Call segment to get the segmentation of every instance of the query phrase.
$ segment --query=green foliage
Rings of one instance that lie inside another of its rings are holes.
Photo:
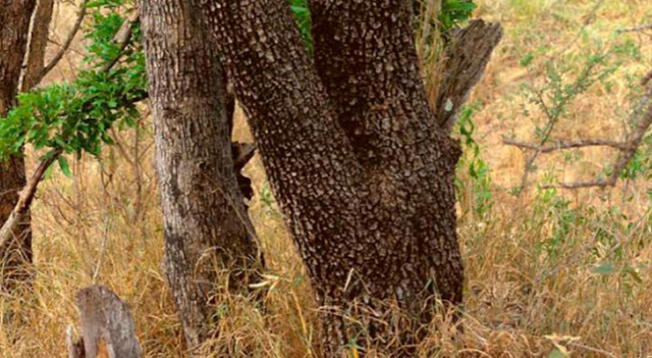
[[[94,155],[99,155],[103,144],[113,144],[108,130],[117,123],[119,126],[132,125],[139,114],[135,103],[146,96],[146,79],[142,47],[140,43],[141,35],[139,28],[135,27],[131,42],[123,49],[112,40],[125,19],[120,15],[125,12],[123,0],[92,1],[88,5],[92,20],[85,38],[90,41],[84,61],[88,68],[79,72],[76,79],[72,82],[55,84],[26,93],[21,93],[18,97],[18,105],[8,113],[7,117],[0,121],[0,158],[19,154],[22,147],[29,144],[38,150],[46,151],[44,157],[62,153],[73,153],[80,155],[85,152]],[[63,172],[68,175],[70,171],[66,158],[62,158],[57,161]]]
[[[470,0],[442,0],[441,9],[438,17],[442,32],[447,35],[455,26],[469,19],[472,15],[473,10],[478,6]]]
[[[474,138],[476,129],[472,119],[479,106],[477,102],[463,107],[459,114],[456,127],[459,132],[461,143],[464,149],[464,154],[458,164],[458,168],[464,168],[471,183],[470,189],[464,187],[463,179],[458,176],[457,181],[458,191],[464,195],[471,195],[473,198],[473,210],[475,214],[481,217],[491,211],[493,204],[493,199],[491,189],[491,184],[490,171],[488,165],[481,157],[481,152],[480,147]]]
[[[610,53],[596,55],[588,55],[582,68],[575,79],[569,80],[575,69],[562,63],[550,62],[546,65],[546,73],[545,84],[540,87],[535,87],[529,84],[525,84],[526,98],[540,110],[543,115],[543,124],[540,120],[536,126],[535,133],[538,141],[542,144],[547,143],[556,125],[567,113],[569,105],[580,95],[586,92],[595,82],[600,82],[606,85],[608,77],[618,69],[619,63],[610,63]],[[524,108],[524,114],[529,115],[528,111]]]
[[[571,202],[565,198],[560,197],[557,189],[543,189],[538,192],[538,197],[535,203],[535,216],[542,220],[538,225],[543,226],[548,222],[552,226],[551,231],[540,243],[540,249],[546,253],[546,257],[550,260],[558,258],[565,248],[574,244],[573,237],[574,239],[573,230],[583,223],[584,218],[574,209],[570,208]]]
[[[291,8],[296,20],[307,50],[311,56],[313,52],[313,41],[311,29],[311,16],[307,0],[289,0]]]
[[[446,45],[451,39],[451,34],[453,30],[472,17],[473,10],[478,6],[471,0],[436,0],[434,5],[431,0],[413,0],[413,7],[417,13],[420,13],[415,24],[418,32],[423,29],[422,22],[429,22],[430,33],[423,33],[419,35],[427,38],[427,44],[439,43],[441,38],[442,45]],[[433,6],[435,5],[435,16],[424,10]],[[433,41],[433,36],[438,41]]]

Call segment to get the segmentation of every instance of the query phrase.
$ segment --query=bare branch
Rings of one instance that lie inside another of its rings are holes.
[[[597,146],[603,146],[612,147],[621,150],[626,150],[630,147],[630,143],[613,141],[604,139],[584,139],[568,141],[569,140],[551,140],[552,144],[551,145],[543,146],[532,143],[519,141],[509,138],[503,138],[503,144],[514,146],[524,149],[534,150],[543,153],[548,153],[560,150]]]
[[[37,83],[41,81],[59,62],[63,57],[71,45],[76,35],[80,29],[87,12],[86,6],[89,0],[84,0],[80,6],[79,14],[75,23],[71,31],[62,46],[58,52],[48,64],[41,70],[39,74],[34,77],[34,82]]]
[[[619,29],[618,28],[617,33],[636,32],[652,30],[652,24],[646,24],[644,25],[640,25],[640,26],[625,28]]]
[[[623,172],[634,157],[645,136],[652,125],[652,86],[641,99],[630,116],[629,122],[635,122],[642,109],[647,107],[646,111],[641,117],[637,125],[626,141],[621,143],[602,140],[592,140],[594,145],[610,146],[619,149],[620,153],[617,159],[611,174],[608,178],[582,182],[560,183],[553,185],[544,186],[544,188],[560,187],[567,189],[578,189],[582,188],[615,186]],[[504,143],[522,148],[536,150],[544,154],[545,150],[552,151],[560,149],[574,148],[579,146],[569,146],[572,144],[585,144],[591,140],[561,143],[567,146],[559,145],[557,146],[541,147],[534,144],[518,142],[513,140],[505,139]]]

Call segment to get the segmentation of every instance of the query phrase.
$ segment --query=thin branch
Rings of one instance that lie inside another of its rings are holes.
[[[604,350],[597,348],[592,347],[578,343],[574,342],[571,342],[568,344],[577,348],[586,350],[591,352],[600,354],[610,358],[617,358],[617,356],[605,350]]]
[[[53,58],[40,72],[34,79],[34,82],[37,83],[41,81],[59,62],[63,57],[71,45],[73,41],[80,29],[84,19],[87,13],[87,6],[88,0],[84,0],[80,6],[79,14],[73,27],[67,38],[63,45],[58,52]]]
[[[641,108],[647,106],[647,110],[643,115],[635,129],[628,137],[625,143],[627,144],[624,148],[620,149],[620,153],[610,176],[606,179],[601,179],[593,181],[568,183],[559,183],[557,187],[569,189],[575,189],[593,187],[598,187],[603,188],[609,186],[615,186],[623,172],[635,156],[638,149],[644,139],[646,134],[652,125],[652,86],[640,101],[630,117],[630,121],[634,122],[639,113]],[[548,188],[555,186],[546,186]]]
[[[614,187],[620,178],[620,177],[634,157],[646,134],[652,125],[652,85],[639,101],[630,115],[628,122],[633,123],[638,122],[637,126],[627,137],[626,141],[620,142],[603,139],[555,140],[551,145],[543,145],[548,141],[544,141],[538,144],[518,141],[514,139],[506,138],[502,139],[504,144],[514,146],[524,150],[530,150],[535,151],[534,155],[527,161],[524,176],[521,188],[523,188],[527,175],[534,161],[539,154],[544,153],[549,153],[561,150],[594,146],[603,146],[615,148],[620,151],[611,174],[608,178],[585,181],[566,183],[560,183],[553,185],[545,185],[544,188],[551,188],[558,187],[568,189],[576,189],[594,187],[604,188],[609,186]],[[642,82],[647,83],[652,76],[652,72],[646,75]],[[638,121],[636,117],[640,117]]]
[[[552,145],[543,146],[532,143],[519,141],[509,138],[503,138],[503,144],[514,146],[524,149],[534,150],[543,153],[548,153],[560,150],[597,146],[603,146],[612,147],[621,150],[626,150],[630,147],[630,143],[613,141],[604,139],[583,139],[570,141],[564,140],[552,140]]]
[[[652,30],[652,24],[646,24],[644,25],[640,25],[640,26],[625,28],[619,29],[618,28],[617,33],[636,32]]]

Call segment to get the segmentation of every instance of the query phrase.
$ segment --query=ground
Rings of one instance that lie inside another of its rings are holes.
[[[652,219],[650,211],[650,183],[644,179],[622,182],[614,189],[552,192],[535,187],[553,173],[559,180],[591,179],[616,159],[614,150],[601,148],[541,156],[531,189],[516,197],[513,192],[523,173],[524,157],[519,149],[501,144],[504,136],[533,141],[541,111],[526,101],[524,85],[543,86],[550,63],[570,69],[562,78],[571,82],[582,69],[589,55],[612,49],[610,61],[623,63],[605,82],[590,87],[573,101],[553,133],[560,138],[622,138],[633,99],[631,84],[652,68],[652,38],[639,33],[618,34],[617,29],[652,22],[652,7],[648,0],[583,1],[579,0],[481,0],[474,16],[503,23],[505,35],[472,99],[479,155],[491,171],[482,183],[468,175],[469,149],[460,170],[460,235],[468,277],[463,322],[466,328],[462,339],[454,339],[455,332],[449,319],[433,322],[429,338],[419,349],[425,357],[447,357],[466,354],[482,357],[645,357],[652,354]],[[73,176],[68,178],[56,171],[41,188],[33,212],[37,278],[33,293],[22,300],[0,301],[0,310],[17,310],[24,325],[0,325],[0,357],[65,357],[64,333],[68,325],[76,326],[78,318],[73,299],[75,290],[97,281],[107,285],[132,305],[138,335],[147,357],[183,357],[181,346],[183,339],[161,268],[163,238],[152,158],[152,136],[149,119],[144,119],[139,129],[114,134],[119,145],[106,149],[101,160],[88,157],[72,161]],[[213,343],[218,347],[227,341],[260,357],[310,357],[317,332],[316,309],[302,263],[287,234],[266,182],[258,157],[246,170],[253,179],[257,194],[251,206],[251,214],[263,244],[269,268],[265,283],[271,287],[267,298],[268,314],[265,318],[243,297],[227,297],[215,313],[223,317],[221,334]],[[58,6],[55,37],[62,38],[73,21],[70,5]],[[48,79],[70,78],[79,56],[73,52]],[[241,140],[249,136],[240,112],[236,134]],[[492,209],[478,210],[478,197],[492,197]],[[223,356],[244,356],[233,350]]]

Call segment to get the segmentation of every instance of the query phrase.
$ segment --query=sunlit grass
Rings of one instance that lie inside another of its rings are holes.
[[[429,328],[429,337],[418,349],[426,357],[476,356],[481,357],[546,357],[560,347],[570,350],[574,357],[644,357],[652,353],[652,222],[649,197],[650,184],[640,180],[608,191],[592,190],[554,193],[533,189],[518,198],[509,193],[522,174],[523,158],[519,150],[501,144],[502,136],[514,134],[526,140],[532,138],[533,122],[522,114],[522,83],[541,83],[545,62],[556,59],[578,69],[587,53],[629,39],[640,52],[640,57],[632,56],[633,46],[618,55],[624,63],[614,76],[610,92],[596,85],[571,104],[568,117],[559,127],[560,134],[569,138],[587,136],[619,138],[622,134],[622,121],[631,102],[627,76],[635,77],[652,68],[652,44],[649,38],[633,34],[615,35],[617,28],[652,22],[652,7],[647,0],[607,1],[595,10],[595,17],[588,22],[596,1],[508,0],[480,0],[477,15],[502,22],[507,34],[496,52],[486,74],[470,100],[480,103],[474,118],[481,155],[491,168],[493,210],[480,216],[473,211],[473,181],[461,170],[462,188],[461,199],[459,236],[464,252],[467,278],[463,337],[456,337],[450,320],[439,316]],[[184,357],[182,334],[162,272],[163,238],[152,158],[152,139],[147,120],[138,141],[132,131],[119,140],[123,147],[105,151],[102,162],[87,157],[73,164],[73,180],[57,174],[43,185],[33,209],[37,276],[33,292],[16,299],[0,300],[0,311],[14,311],[13,324],[0,324],[0,357],[66,357],[64,330],[69,325],[77,326],[78,315],[74,303],[74,291],[94,282],[103,282],[131,304],[139,338],[147,357]],[[251,215],[263,244],[268,265],[267,313],[263,314],[245,297],[222,297],[220,335],[208,343],[209,356],[245,357],[245,352],[262,357],[315,357],[319,331],[315,304],[306,273],[274,204],[269,202],[263,168],[258,158],[247,168],[258,193],[251,204]],[[578,162],[565,164],[559,155],[541,158],[539,174],[553,171],[567,180],[594,176],[616,154],[609,150],[589,148]],[[236,130],[239,140],[250,137],[241,117]],[[138,166],[131,165],[124,155],[146,153]],[[527,67],[521,63],[529,53],[533,58]]]

